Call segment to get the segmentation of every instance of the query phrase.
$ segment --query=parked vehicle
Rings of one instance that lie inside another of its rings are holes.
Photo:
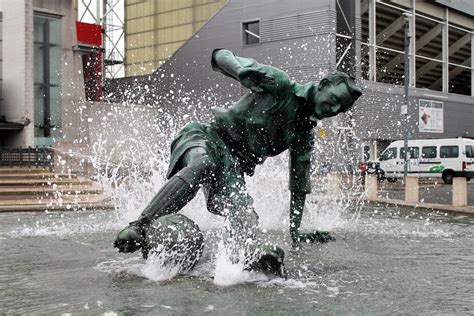
[[[457,138],[408,140],[408,174],[423,177],[441,177],[446,184],[451,184],[454,177],[466,177],[468,181],[474,176],[474,140],[461,137]],[[392,182],[403,177],[404,173],[405,149],[403,140],[399,140],[391,143],[382,153],[378,161],[367,164],[367,172],[372,173],[377,173],[380,177]]]

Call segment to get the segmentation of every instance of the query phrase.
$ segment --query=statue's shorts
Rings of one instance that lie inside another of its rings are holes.
[[[253,200],[247,192],[245,182],[244,173],[238,161],[232,154],[232,148],[229,148],[219,135],[218,128],[213,124],[206,124],[194,122],[187,125],[178,133],[171,145],[171,155],[167,178],[169,178],[178,173],[181,168],[180,162],[187,151],[193,148],[202,148],[205,152],[210,166],[211,164],[212,169],[203,181],[203,188],[206,198],[207,208],[210,212],[226,217],[230,232],[234,237],[245,239],[253,235],[258,224],[258,216],[253,207]]]

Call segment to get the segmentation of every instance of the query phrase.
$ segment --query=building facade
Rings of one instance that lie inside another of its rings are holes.
[[[143,75],[152,73],[163,63],[206,22],[223,6],[226,0],[162,0],[158,1],[152,0],[130,0],[125,2],[125,76]]]
[[[80,51],[76,50],[77,44],[75,24],[77,13],[74,1],[36,1],[20,0],[16,1],[0,1],[0,11],[2,12],[1,33],[2,42],[1,55],[2,70],[1,74],[2,92],[0,111],[1,120],[0,125],[1,130],[0,147],[54,146],[64,140],[63,128],[72,124],[68,120],[67,112],[75,108],[78,101],[85,101],[83,69]]]
[[[239,55],[247,56],[283,69],[297,82],[317,81],[328,72],[338,69],[354,75],[364,89],[364,95],[358,100],[351,113],[323,122],[319,129],[319,141],[326,142],[330,139],[349,143],[358,160],[373,159],[393,140],[402,139],[407,134],[409,138],[474,137],[474,131],[474,75],[474,63],[472,59],[474,48],[474,5],[467,1],[422,1],[406,0],[386,1],[364,0],[349,1],[331,0],[312,1],[300,0],[297,6],[291,1],[272,1],[230,0],[171,56],[153,75],[125,78],[114,82],[117,99],[154,104],[158,107],[171,107],[174,112],[186,111],[175,92],[173,102],[155,102],[158,95],[164,97],[171,91],[195,92],[190,98],[200,98],[204,94],[210,95],[210,102],[197,102],[198,112],[195,116],[207,117],[208,107],[229,104],[241,95],[241,88],[230,80],[212,72],[209,62],[213,48],[227,47]],[[405,58],[405,25],[410,29],[409,49],[410,65],[408,99],[406,108],[404,84]],[[120,91],[132,91],[137,86],[151,86],[151,92],[141,92],[139,99],[131,97],[136,93],[121,94]]]

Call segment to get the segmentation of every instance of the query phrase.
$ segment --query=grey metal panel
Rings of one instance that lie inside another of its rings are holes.
[[[434,0],[434,2],[459,11],[469,15],[474,16],[474,2],[471,0]]]
[[[231,0],[166,62],[149,80],[147,76],[136,78],[126,78],[114,81],[116,86],[115,93],[118,97],[127,86],[133,90],[138,85],[148,84],[153,89],[148,93],[135,93],[136,97],[131,99],[127,96],[128,100],[133,102],[140,99],[150,103],[154,102],[160,106],[167,107],[168,102],[156,102],[157,95],[165,95],[170,90],[179,90],[192,96],[186,107],[188,109],[190,102],[201,109],[196,115],[206,117],[210,106],[224,105],[237,100],[242,93],[239,83],[211,70],[210,63],[212,50],[217,47],[224,47],[230,49],[238,55],[254,58],[261,62],[288,70],[293,78],[298,81],[306,81],[319,79],[323,73],[334,67],[331,56],[327,55],[328,47],[332,45],[332,41],[329,35],[315,35],[323,33],[323,29],[330,29],[331,22],[327,16],[335,15],[335,11],[323,11],[329,10],[331,1],[300,0],[296,6],[290,1],[261,0],[256,2],[239,0]],[[242,46],[242,22],[251,20],[258,17],[264,25],[268,21],[272,23],[293,20],[301,25],[306,23],[320,28],[306,33],[304,38],[301,34],[293,33],[298,38],[287,38],[287,29],[282,29],[280,36],[275,28],[270,35],[281,40],[264,42],[260,45]],[[180,109],[183,104],[178,103],[172,106],[173,111]],[[211,101],[201,102],[210,96]],[[309,17],[313,18],[321,21],[310,21]],[[331,27],[335,30],[335,19]],[[305,18],[296,18],[300,16]]]
[[[283,40],[291,38],[308,37],[320,34],[328,33],[335,30],[332,22],[335,18],[335,12],[326,10],[324,11],[320,11],[312,12],[289,16],[282,17],[261,21],[260,29],[261,43]]]
[[[474,135],[474,97],[463,96],[459,95],[438,93],[429,90],[421,89],[410,89],[410,104],[408,111],[410,118],[408,127],[413,139],[430,138],[442,138]],[[400,108],[404,101],[404,94],[403,87],[380,83],[376,83],[363,80],[362,84],[364,88],[364,94],[356,103],[354,110],[354,118],[356,123],[355,130],[356,135],[362,139],[390,139],[394,140],[403,139],[403,135],[405,128],[405,117],[400,114]],[[444,133],[420,133],[418,128],[419,102],[420,99],[424,99],[442,101],[444,106],[443,117],[444,115]]]
[[[297,5],[292,1],[262,0],[258,1],[242,0],[232,0],[188,41],[153,75],[115,80],[115,91],[123,99],[133,102],[143,102],[170,113],[174,113],[175,124],[180,126],[192,119],[210,120],[209,108],[217,106],[226,106],[238,99],[244,91],[236,81],[212,71],[210,64],[212,50],[217,47],[229,48],[238,55],[252,57],[261,62],[282,68],[297,82],[318,81],[321,76],[335,68],[334,45],[335,34],[325,34],[326,30],[336,28],[335,10],[331,6],[334,1],[299,0]],[[474,136],[474,98],[417,89],[410,89],[411,101],[409,112],[411,119],[408,127],[414,138],[436,138],[461,136],[467,132]],[[363,88],[364,94],[355,104],[352,117],[355,123],[354,131],[357,139],[365,140],[380,139],[403,139],[403,133],[405,129],[404,118],[400,113],[400,107],[404,102],[402,86],[398,86],[362,80],[360,84]],[[441,96],[444,103],[444,134],[418,133],[418,102],[419,98],[428,99],[427,93]],[[262,45],[242,46],[242,22],[258,18],[261,22]],[[360,46],[361,30],[361,21],[359,17],[355,17],[356,44]],[[304,28],[304,24],[316,27],[311,34],[303,29],[298,33],[291,28]],[[360,72],[360,52],[356,50],[356,71]],[[332,120],[324,120],[324,127],[331,126]],[[130,94],[124,97],[123,93],[128,87]],[[146,85],[152,88],[148,91],[140,88]],[[333,20],[327,18],[331,16],[335,16]]]

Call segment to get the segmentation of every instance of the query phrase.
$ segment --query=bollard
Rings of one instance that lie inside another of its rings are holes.
[[[407,176],[405,180],[405,201],[407,202],[414,203],[418,203],[419,201],[419,181],[418,177],[411,176]]]
[[[378,196],[377,195],[377,184],[378,186],[377,176],[374,174],[366,174],[365,185],[365,190],[366,198],[369,200],[376,200]]]
[[[454,177],[453,179],[452,190],[452,194],[453,198],[452,203],[453,206],[460,207],[467,206],[467,182],[466,178],[462,177]]]
[[[341,193],[341,191],[339,179],[339,175],[336,173],[331,172],[331,173],[328,174],[328,187],[329,193],[330,191],[333,196],[339,196]]]

